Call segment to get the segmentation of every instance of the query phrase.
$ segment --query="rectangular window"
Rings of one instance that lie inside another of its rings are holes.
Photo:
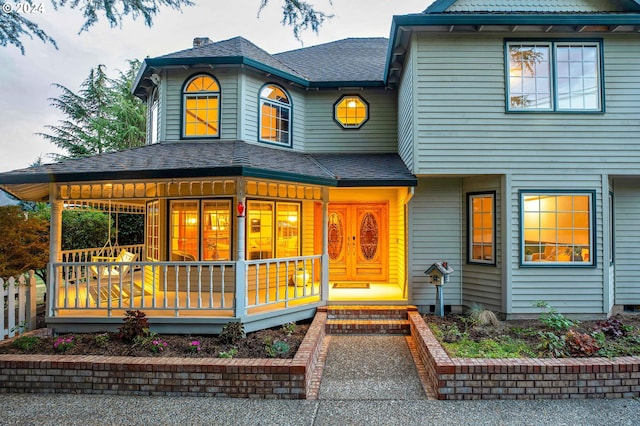
[[[226,261],[231,259],[231,241],[230,237],[231,219],[231,202],[228,200],[206,200],[202,202],[203,226],[203,235],[202,260]]]
[[[532,193],[521,190],[521,195],[522,251],[523,264],[536,265],[571,264],[592,265],[594,256],[592,235],[593,225],[593,216],[592,207],[593,193]]]
[[[146,256],[148,260],[159,261],[159,221],[160,217],[159,210],[159,201],[148,202],[147,205],[146,225],[147,229],[146,236],[147,240],[146,249]]]
[[[199,255],[198,251],[199,245],[199,221],[198,219],[199,205],[198,201],[171,201],[171,255],[170,257],[172,261],[195,261],[199,260]]]
[[[300,256],[300,204],[296,203],[265,201],[247,201],[247,258],[251,260],[273,258],[275,249],[275,257],[280,258]]]
[[[506,46],[507,54],[507,111],[513,111],[599,112],[603,110],[602,101],[602,78],[600,54],[600,42],[575,42],[542,41],[538,42],[508,42]]]
[[[469,215],[468,223],[469,249],[468,259],[470,263],[478,263],[495,264],[495,193],[479,193],[477,194],[468,194],[467,198]]]

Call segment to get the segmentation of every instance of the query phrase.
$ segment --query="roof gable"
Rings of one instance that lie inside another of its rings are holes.
[[[637,11],[640,4],[639,0],[437,0],[423,12],[425,13],[521,13],[607,13]]]

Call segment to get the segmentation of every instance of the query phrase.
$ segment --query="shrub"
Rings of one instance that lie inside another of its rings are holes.
[[[232,348],[227,351],[223,351],[219,352],[218,357],[219,358],[225,358],[230,359],[234,357],[238,352],[239,351],[235,348]]]
[[[284,324],[282,327],[282,332],[288,336],[290,336],[294,334],[296,330],[296,326],[297,327],[295,322],[291,322]]]
[[[70,349],[74,347],[75,343],[74,342],[74,336],[72,335],[70,336],[61,336],[56,339],[53,345],[55,350],[61,352],[65,352]]]
[[[534,306],[543,309],[539,316],[539,320],[547,327],[553,330],[560,331],[567,331],[572,327],[578,324],[578,322],[571,320],[560,313],[555,309],[550,306],[547,302],[539,301],[534,304]]]
[[[12,346],[18,348],[22,350],[28,351],[37,347],[41,343],[41,339],[36,336],[22,336],[17,338],[13,341]]]
[[[626,335],[628,331],[630,331],[631,327],[625,326],[620,320],[613,318],[608,318],[607,320],[598,322],[595,331],[597,332],[601,332],[608,336],[612,337],[613,339],[617,339],[622,337]]]
[[[566,354],[566,350],[565,346],[566,337],[563,335],[559,336],[552,332],[548,332],[540,331],[538,335],[540,342],[537,349],[548,355],[552,357],[564,357]]]
[[[130,310],[126,312],[124,320],[123,318],[124,324],[119,329],[119,336],[123,341],[131,343],[139,336],[144,336],[146,328],[148,330],[150,326],[145,314],[141,311],[137,310]]]
[[[219,336],[219,340],[223,343],[232,345],[245,338],[246,336],[244,329],[243,324],[239,322],[228,322],[223,328]]]
[[[565,336],[565,345],[570,355],[578,357],[591,356],[600,350],[600,347],[595,339],[591,336],[585,333],[581,333],[573,329],[570,329]]]
[[[110,339],[110,338],[108,333],[101,333],[103,334],[99,334],[94,337],[95,344],[99,347],[106,347]]]
[[[285,355],[289,352],[290,348],[289,344],[286,342],[277,340],[273,341],[267,337],[264,342],[265,346],[265,351],[268,357],[273,358]]]

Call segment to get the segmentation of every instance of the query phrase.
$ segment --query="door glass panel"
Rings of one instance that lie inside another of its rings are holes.
[[[367,260],[371,260],[375,257],[378,247],[378,243],[379,237],[378,232],[378,224],[376,218],[371,212],[367,212],[362,217],[360,225],[360,247],[363,257]]]
[[[226,200],[218,201],[203,201],[203,246],[202,250],[203,256],[203,260],[230,260],[230,236],[231,216],[230,212],[231,208],[230,201]]]
[[[338,213],[330,213],[328,220],[328,254],[330,259],[335,260],[339,258],[341,253],[343,249],[344,237],[344,229],[342,221]]]

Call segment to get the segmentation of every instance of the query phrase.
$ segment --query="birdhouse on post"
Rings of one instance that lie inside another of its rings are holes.
[[[437,262],[431,265],[424,273],[429,277],[430,283],[436,285],[436,295],[435,316],[444,316],[444,305],[442,289],[443,285],[448,282],[449,276],[454,270],[450,267],[446,261],[441,262]]]

